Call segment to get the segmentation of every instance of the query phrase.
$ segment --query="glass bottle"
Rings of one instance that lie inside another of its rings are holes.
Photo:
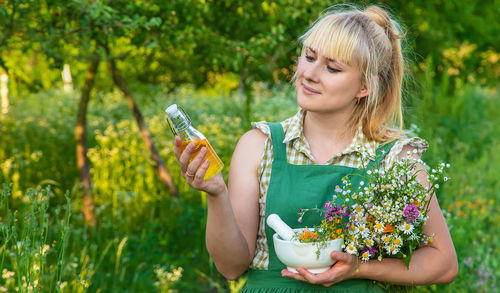
[[[205,136],[191,125],[191,120],[184,110],[176,104],[172,104],[165,110],[169,126],[173,134],[181,137],[181,150],[184,151],[184,150],[190,142],[195,143],[196,147],[189,161],[191,162],[196,156],[203,146],[208,150],[203,161],[207,158],[210,162],[210,163],[203,180],[208,180],[221,171],[223,167],[223,163],[211,146]]]

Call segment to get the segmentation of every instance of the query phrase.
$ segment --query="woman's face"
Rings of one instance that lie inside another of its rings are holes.
[[[355,64],[349,65],[340,62],[334,59],[329,59],[314,49],[306,47],[301,54],[297,70],[296,82],[297,98],[298,105],[304,110],[314,112],[324,112],[343,114],[349,115],[356,102],[356,98],[361,98],[367,96],[367,90],[362,84],[360,78],[360,72]]]

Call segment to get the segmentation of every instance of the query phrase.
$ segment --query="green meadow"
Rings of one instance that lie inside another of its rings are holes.
[[[173,103],[180,104],[190,115],[193,123],[208,139],[225,164],[223,174],[226,179],[233,150],[240,136],[251,128],[250,121],[280,121],[298,112],[294,89],[289,82],[297,50],[289,49],[272,71],[257,48],[285,50],[281,47],[269,47],[272,42],[295,46],[293,40],[303,28],[287,31],[272,18],[268,24],[277,29],[248,41],[238,40],[236,50],[228,41],[237,38],[213,24],[226,39],[221,43],[211,43],[217,54],[202,58],[206,52],[195,46],[213,40],[197,31],[196,17],[186,19],[194,29],[182,28],[182,33],[169,30],[170,21],[204,5],[223,5],[201,1],[173,1],[171,6],[154,0],[160,11],[132,0],[123,10],[145,9],[146,20],[130,17],[130,23],[112,13],[118,8],[105,1],[67,1],[91,9],[86,11],[95,34],[81,31],[80,43],[43,43],[44,36],[23,18],[37,13],[55,15],[49,3],[41,8],[30,2],[0,1],[0,14],[11,13],[22,29],[11,35],[6,28],[0,35],[0,65],[9,76],[9,109],[0,116],[0,292],[239,292],[246,280],[227,281],[217,271],[205,248],[206,194],[190,188],[182,179],[173,150],[173,138],[164,116],[164,108]],[[440,7],[446,10],[441,17],[428,1],[419,1],[406,7],[399,4],[395,9],[412,32],[409,78],[405,85],[404,100],[405,127],[431,144],[423,158],[430,166],[442,161],[452,164],[447,174],[450,179],[439,190],[437,196],[454,242],[459,264],[459,274],[452,284],[416,287],[416,292],[498,292],[500,279],[499,237],[500,207],[500,116],[499,53],[493,42],[467,32],[472,23],[478,23],[477,32],[491,34],[499,25],[491,23],[491,14],[485,10],[483,20],[473,16],[478,7],[444,1]],[[104,47],[95,50],[102,60],[89,100],[86,125],[87,153],[97,225],[88,225],[83,216],[82,188],[76,158],[75,127],[88,61],[82,55],[99,44],[99,30],[108,25],[116,30],[106,33],[115,54],[128,56],[117,60],[154,143],[179,193],[179,197],[173,197],[157,176],[151,156],[122,92],[115,85],[103,61],[112,59]],[[250,9],[244,0],[225,7],[240,13],[240,17],[227,15],[227,23],[246,23],[260,17],[260,9],[275,17],[280,11],[293,22],[299,17],[317,16],[308,8],[298,4],[297,16],[287,9],[288,1],[263,2]],[[74,92],[65,92],[60,77],[62,63],[71,63],[74,77]],[[53,23],[73,23],[71,14],[63,14],[75,7],[59,4],[62,18]],[[454,8],[465,15],[461,26],[454,24]],[[214,19],[220,16],[215,8],[190,13],[211,13]],[[234,48],[240,55],[228,61],[227,56]],[[25,16],[13,11],[12,7],[26,10]],[[167,11],[155,21],[154,12]],[[184,43],[183,51],[171,50]],[[60,56],[58,49],[72,53]],[[133,42],[144,36],[139,46]],[[497,13],[499,5],[490,3]],[[186,42],[186,34],[195,40]],[[325,1],[315,1],[324,8]],[[90,37],[89,48],[83,44]],[[50,25],[40,20],[39,26]],[[444,44],[433,46],[440,39]],[[250,63],[247,72],[242,66]],[[240,58],[252,53],[252,58]],[[265,27],[252,29],[266,31]]]

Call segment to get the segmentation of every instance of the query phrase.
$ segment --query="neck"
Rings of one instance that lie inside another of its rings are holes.
[[[304,134],[308,139],[311,138],[319,139],[325,141],[339,142],[340,141],[347,140],[350,142],[354,136],[354,132],[346,130],[346,128],[348,121],[347,115],[333,115],[330,113],[306,112],[304,119]]]
[[[347,148],[352,141],[355,133],[351,131],[346,131],[346,126],[349,118],[336,115],[332,115],[331,113],[306,112],[304,119],[304,124],[303,128],[305,138],[309,144],[312,153],[315,159],[317,164],[322,164],[327,161],[335,155]]]

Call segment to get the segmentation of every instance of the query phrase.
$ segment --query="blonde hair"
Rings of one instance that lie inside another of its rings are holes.
[[[354,131],[361,125],[363,133],[370,139],[382,142],[389,142],[402,135],[403,122],[401,102],[401,94],[405,64],[402,53],[400,41],[401,37],[399,25],[389,17],[388,13],[379,7],[371,6],[361,10],[351,5],[336,5],[331,8],[322,16],[299,38],[304,48],[309,47],[320,52],[328,58],[336,59],[349,65],[357,64],[361,73],[361,82],[369,89],[369,94],[365,97],[358,99],[348,123],[348,130]]]

